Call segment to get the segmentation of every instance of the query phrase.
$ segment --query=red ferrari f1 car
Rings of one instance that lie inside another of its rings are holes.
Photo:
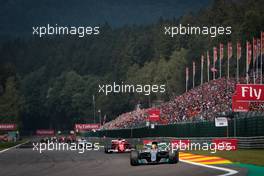
[[[111,140],[111,144],[106,146],[105,147],[105,153],[118,153],[131,152],[131,150],[133,150],[131,146],[127,140],[123,139],[118,139],[116,140]]]

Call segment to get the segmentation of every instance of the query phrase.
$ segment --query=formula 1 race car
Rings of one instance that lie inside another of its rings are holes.
[[[168,147],[167,143],[161,143],[154,141],[150,143],[144,145],[143,149],[138,151],[131,151],[130,158],[130,163],[133,167],[134,166],[142,164],[149,164],[166,163],[175,164],[179,162],[179,151],[177,150],[172,150]]]
[[[131,152],[133,150],[130,144],[124,139],[118,139],[116,140],[111,140],[111,145],[109,145],[105,146],[105,153],[118,153]]]
[[[49,143],[47,142],[51,143],[55,143],[59,141],[58,140],[56,136],[45,136],[47,137],[43,137],[40,139],[40,143]]]

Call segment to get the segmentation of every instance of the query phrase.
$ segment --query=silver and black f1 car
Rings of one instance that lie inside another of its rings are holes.
[[[132,166],[134,166],[142,164],[147,164],[166,163],[174,164],[178,163],[179,159],[179,154],[178,150],[173,151],[169,149],[167,143],[159,143],[155,141],[152,142],[147,144],[145,144],[143,149],[141,150],[136,151],[131,151],[130,158],[130,162]]]
[[[105,147],[105,153],[118,153],[131,152],[132,148],[128,141],[127,141],[124,139],[119,139],[115,140],[111,140],[111,144],[106,146]]]

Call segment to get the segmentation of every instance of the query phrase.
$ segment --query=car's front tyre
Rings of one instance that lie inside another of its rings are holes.
[[[138,158],[139,160],[139,152],[137,151],[131,151],[130,156],[130,163],[132,166],[136,166],[139,165]]]
[[[109,148],[110,147],[106,146],[104,148],[105,153],[107,153],[107,154],[111,152],[109,152]]]
[[[175,164],[179,162],[179,152],[177,151],[173,152],[171,150],[169,153],[169,163],[171,164]]]

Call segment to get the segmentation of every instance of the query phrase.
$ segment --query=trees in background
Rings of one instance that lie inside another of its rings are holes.
[[[17,76],[15,74],[15,70],[12,64],[5,64],[5,65],[1,65],[0,84],[0,123],[16,123],[20,126],[21,118],[21,112],[23,111],[24,99],[24,98],[19,91],[19,80]]]
[[[167,20],[162,18],[155,24],[144,26],[129,26],[113,29],[107,24],[103,25],[101,35],[87,38],[61,37],[23,40],[19,39],[3,43],[0,48],[1,66],[5,66],[9,69],[0,69],[0,113],[14,114],[16,120],[20,115],[25,129],[44,128],[56,128],[67,129],[72,128],[74,122],[93,122],[93,95],[95,95],[96,115],[96,121],[99,122],[97,110],[101,109],[102,115],[106,114],[107,120],[111,120],[121,113],[132,110],[139,101],[146,108],[151,100],[168,100],[171,96],[180,94],[185,91],[185,68],[195,59],[199,62],[201,54],[221,42],[244,40],[250,40],[257,35],[264,25],[263,3],[257,0],[243,1],[229,1],[215,0],[211,7],[202,9],[196,14],[188,14],[178,19]],[[180,24],[190,24],[194,26],[208,26],[213,25],[232,26],[232,35],[213,38],[209,36],[177,36],[173,38],[164,35],[164,25],[176,25]],[[98,93],[98,84],[114,83],[114,81],[135,84],[166,84],[166,90],[164,94],[156,93],[146,96],[142,94],[112,94],[107,96]]]

